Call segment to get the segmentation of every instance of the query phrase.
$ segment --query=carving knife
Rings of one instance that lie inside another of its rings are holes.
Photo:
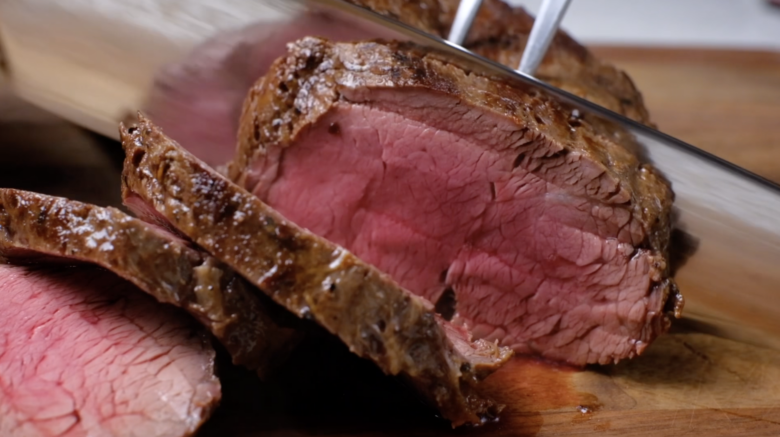
[[[220,33],[261,21],[272,23],[291,23],[302,14],[323,14],[333,20],[332,33],[346,26],[364,31],[365,38],[407,40],[441,52],[474,71],[546,94],[630,133],[641,146],[645,155],[669,180],[675,193],[674,226],[696,242],[697,248],[675,276],[686,299],[685,318],[713,334],[780,349],[780,259],[780,186],[686,143],[554,87],[531,76],[469,52],[455,42],[447,41],[343,0],[232,0],[214,3],[207,0],[144,0],[130,4],[118,0],[88,1],[9,0],[0,4],[0,33],[12,84],[22,97],[104,135],[115,136],[116,126],[125,114],[142,107],[156,70],[183,57],[197,44]],[[71,70],[71,74],[45,67],[53,59],[58,59]],[[57,40],[43,37],[58,34]],[[83,14],[73,12],[82,6]]]

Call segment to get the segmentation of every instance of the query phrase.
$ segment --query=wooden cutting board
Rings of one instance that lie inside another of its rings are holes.
[[[437,419],[393,379],[382,376],[371,364],[358,359],[326,339],[302,348],[290,364],[271,380],[263,383],[247,372],[233,367],[223,358],[220,366],[224,387],[224,401],[198,436],[334,435],[365,436],[425,435],[568,436],[780,436],[780,352],[699,332],[699,325],[683,321],[675,325],[674,332],[657,340],[641,358],[611,366],[575,369],[518,357],[486,381],[486,392],[507,406],[498,422],[476,429],[450,429],[446,423]],[[776,181],[780,181],[780,53],[695,50],[596,48],[596,52],[627,70],[643,93],[653,118],[662,130]],[[93,135],[5,98],[0,103],[0,186],[26,188],[103,204],[118,203],[120,151],[116,143]],[[734,320],[748,320],[751,314],[722,305],[716,309],[730,313]],[[770,310],[779,305],[775,300],[766,302]],[[692,304],[709,305],[692,297]]]

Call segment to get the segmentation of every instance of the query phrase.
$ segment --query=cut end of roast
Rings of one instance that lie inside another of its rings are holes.
[[[339,244],[393,278],[405,288],[433,302],[446,302],[445,290],[452,290],[454,322],[471,330],[475,337],[509,346],[517,351],[578,365],[613,362],[638,355],[670,325],[667,303],[678,295],[669,271],[668,250],[672,196],[670,185],[649,165],[640,161],[629,134],[578,114],[548,97],[518,89],[449,64],[443,56],[406,44],[373,42],[333,43],[313,37],[298,41],[251,90],[240,125],[238,154],[230,176],[293,222],[334,243]]]

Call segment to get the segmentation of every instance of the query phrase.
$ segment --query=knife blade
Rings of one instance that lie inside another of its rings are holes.
[[[674,226],[695,243],[696,249],[676,273],[676,279],[686,299],[686,316],[696,321],[699,327],[719,335],[758,345],[777,348],[780,344],[780,310],[775,302],[780,295],[780,255],[780,186],[698,148],[557,88],[533,77],[475,54],[457,45],[384,16],[341,0],[303,0],[287,1],[271,0],[276,6],[283,2],[288,11],[292,6],[322,13],[328,13],[366,28],[375,27],[377,37],[411,41],[446,54],[455,62],[482,74],[500,79],[517,86],[541,92],[629,133],[641,148],[645,159],[658,168],[671,183],[675,195]]]
[[[351,27],[364,38],[379,38],[411,41],[439,52],[466,68],[529,90],[543,93],[631,135],[648,161],[661,171],[671,183],[676,196],[674,211],[674,226],[697,243],[697,249],[675,275],[687,302],[685,315],[718,335],[780,349],[780,309],[776,303],[780,284],[780,230],[780,187],[775,184],[691,145],[561,90],[535,78],[472,53],[460,46],[343,0],[264,0],[252,2],[253,12],[247,15],[235,14],[218,24],[203,17],[199,40],[261,20],[276,23],[294,23],[296,18],[306,14],[318,14],[332,20],[332,32]],[[187,44],[178,52],[170,44],[161,48],[153,62],[143,58],[144,50],[149,50],[150,44],[140,44],[134,58],[125,52],[110,59],[117,65],[117,78],[129,68],[138,79],[130,93],[130,76],[119,86],[107,83],[103,89],[114,99],[110,107],[92,106],[84,91],[89,89],[85,80],[70,88],[61,83],[51,89],[66,97],[46,101],[36,94],[34,87],[27,87],[29,98],[84,125],[111,135],[121,117],[121,110],[132,111],[140,106],[155,70],[166,60],[173,60],[192,48],[194,44]],[[2,5],[0,17],[4,42],[18,37],[8,31],[7,23],[13,16],[19,28],[26,23],[8,12],[8,6]],[[31,54],[9,50],[9,59],[14,73],[15,61]],[[166,17],[170,24],[184,25],[190,17]],[[223,3],[229,7],[249,3],[234,0]],[[100,44],[85,37],[82,44]],[[24,74],[13,74],[14,80],[24,80]],[[40,73],[28,67],[29,75]],[[329,29],[319,35],[329,37]],[[161,55],[163,48],[172,55]],[[117,45],[124,40],[117,36]]]

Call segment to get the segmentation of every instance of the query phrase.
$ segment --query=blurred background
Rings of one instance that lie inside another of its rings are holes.
[[[589,44],[656,46],[690,46],[780,50],[780,8],[766,0],[572,0],[562,25],[582,42]],[[521,5],[536,13],[542,0],[508,0],[512,4]]]

